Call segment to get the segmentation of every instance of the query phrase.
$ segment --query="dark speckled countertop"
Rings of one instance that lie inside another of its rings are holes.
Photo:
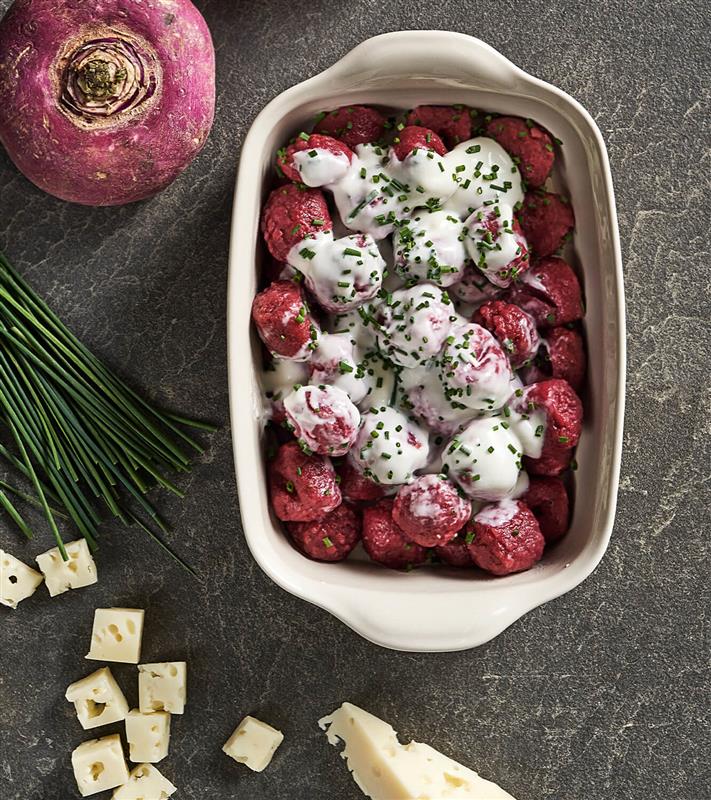
[[[204,577],[202,584],[191,579],[138,534],[107,526],[99,557],[100,584],[50,600],[43,588],[15,612],[0,608],[0,796],[3,800],[69,800],[77,795],[69,763],[71,749],[86,738],[63,696],[66,685],[91,671],[85,660],[94,606],[147,607],[143,660],[187,659],[191,678],[187,714],[174,720],[170,755],[160,766],[186,800],[325,800],[360,796],[335,752],[316,729],[315,720],[348,698],[393,722],[404,735],[422,739],[498,781],[520,800],[702,800],[709,797],[709,471],[709,240],[709,18],[705,2],[639,2],[535,1],[396,3],[368,0],[293,2],[200,1],[216,41],[219,113],[204,153],[172,187],[150,202],[113,210],[71,206],[38,192],[0,155],[0,246],[90,345],[159,401],[224,425],[187,483],[188,500],[161,503],[175,526],[174,541]],[[530,613],[491,643],[471,652],[436,655],[398,654],[370,645],[326,613],[281,591],[258,569],[242,539],[230,444],[225,347],[225,291],[231,198],[240,144],[257,111],[278,92],[326,67],[366,37],[392,29],[443,27],[480,36],[523,68],[571,93],[592,113],[607,140],[617,191],[628,306],[629,376],[625,447],[617,522],[609,551],[595,574],[573,592]],[[268,771],[255,775],[221,754],[221,745],[246,712],[280,726],[287,738]],[[28,561],[52,544],[47,536],[26,546],[0,518],[0,545]],[[135,706],[134,667],[114,670]]]

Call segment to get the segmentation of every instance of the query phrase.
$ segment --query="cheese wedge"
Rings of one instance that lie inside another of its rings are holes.
[[[345,746],[341,754],[345,759],[355,781],[365,795],[373,800],[513,800],[512,796],[495,784],[480,777],[477,773],[449,758],[428,745],[412,741],[407,746],[400,743],[392,726],[351,703],[344,703],[338,710],[318,722],[327,733],[328,741],[335,746],[340,740]]]

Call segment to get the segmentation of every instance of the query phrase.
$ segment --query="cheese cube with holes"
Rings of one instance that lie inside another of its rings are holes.
[[[177,789],[171,782],[160,773],[158,769],[150,764],[140,764],[131,771],[128,782],[114,791],[111,800],[167,800]]]
[[[5,551],[0,550],[0,604],[16,609],[19,603],[33,594],[43,579],[42,575]]]
[[[150,763],[157,763],[167,756],[170,742],[170,714],[166,712],[156,712],[145,715],[138,710],[131,710],[125,719],[126,729],[126,735],[129,745],[129,757],[132,762],[137,763],[143,762]]]
[[[74,774],[79,791],[82,797],[91,795],[121,786],[129,780],[129,775],[119,735],[115,734],[101,738],[87,741],[78,746],[73,752],[71,757]]]
[[[144,617],[144,610],[138,609],[117,608],[95,609],[90,651],[85,658],[95,660],[137,664],[140,660],[140,656]]]
[[[53,548],[37,557],[36,561],[44,576],[47,589],[52,597],[71,589],[82,588],[97,583],[98,579],[95,563],[85,539],[81,539],[65,545],[68,560],[64,561],[58,548]]]
[[[128,704],[120,688],[109,669],[105,667],[72,684],[67,688],[65,696],[67,700],[74,703],[78,719],[84,729],[91,729],[108,724],[124,720],[129,711]]]
[[[411,800],[415,798],[435,798],[439,800],[515,800],[512,796],[495,784],[482,778],[475,772],[425,744],[414,742],[404,745],[399,742],[395,730],[388,723],[349,703],[345,703],[332,714],[319,721],[321,728],[327,731],[328,742],[335,745],[340,741],[345,744],[342,754],[356,783],[366,796],[374,800]]]
[[[243,763],[252,770],[258,772],[263,771],[270,762],[276,750],[283,740],[283,734],[265,723],[250,716],[246,716],[223,747],[224,752],[239,763]]]
[[[139,665],[139,703],[140,711],[145,714],[155,711],[167,711],[173,714],[183,714],[186,701],[186,676],[187,666],[185,662],[168,662]]]

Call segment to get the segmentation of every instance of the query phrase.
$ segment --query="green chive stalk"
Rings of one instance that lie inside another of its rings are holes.
[[[192,461],[188,450],[203,453],[202,446],[182,428],[214,431],[216,427],[155,408],[119,378],[83,345],[21,277],[0,251],[0,436],[0,457],[32,486],[33,493],[25,492],[0,479],[0,508],[28,539],[34,533],[14,504],[19,500],[40,508],[64,559],[68,558],[56,518],[67,520],[95,550],[99,525],[109,515],[128,525],[137,525],[183,566],[192,572],[154,529],[169,530],[146,494],[156,485],[183,497],[183,493],[167,475],[188,472]]]

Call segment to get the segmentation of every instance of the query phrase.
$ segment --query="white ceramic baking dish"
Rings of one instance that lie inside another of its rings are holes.
[[[242,149],[232,223],[228,302],[229,379],[234,450],[243,525],[250,550],[263,570],[282,588],[331,612],[364,637],[385,647],[413,651],[447,651],[474,647],[491,639],[529,610],[572,589],[590,575],[605,552],[613,525],[620,466],[624,397],[625,355],[623,279],[613,188],[606,150],[599,130],[589,114],[571,96],[525,73],[484,42],[462,34],[434,31],[390,33],[367,40],[326,71],[282,93],[263,110],[252,125]],[[250,326],[250,307],[256,290],[262,253],[258,224],[262,202],[268,189],[275,151],[307,124],[317,112],[356,102],[404,109],[420,104],[460,104],[534,119],[564,142],[556,176],[565,183],[577,217],[574,246],[587,302],[586,331],[590,359],[584,430],[577,454],[575,509],[570,534],[531,571],[495,580],[473,572],[431,567],[401,574],[357,558],[333,565],[309,561],[292,548],[269,509],[262,442],[262,402],[258,380],[261,365],[260,348]]]

